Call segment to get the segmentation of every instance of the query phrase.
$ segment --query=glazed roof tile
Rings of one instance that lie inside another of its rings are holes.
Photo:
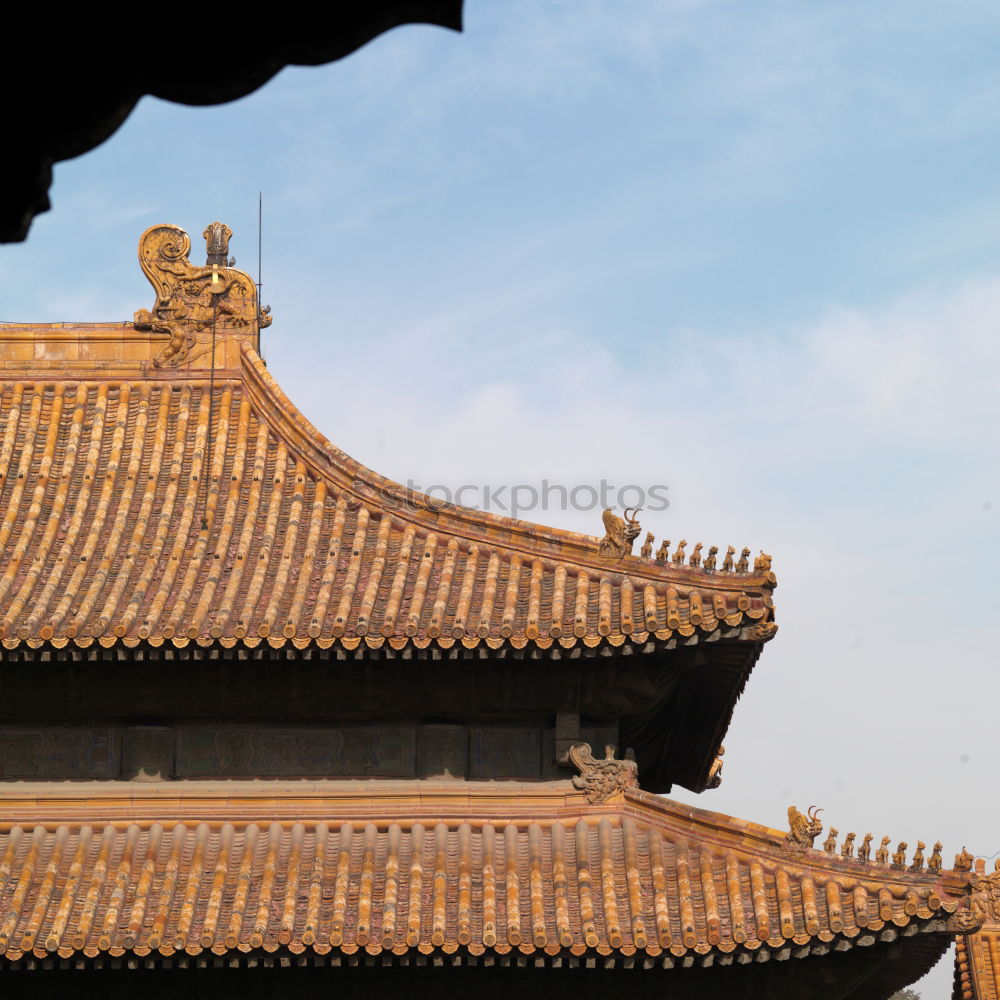
[[[959,936],[956,942],[955,973],[953,1000],[1000,1000],[1000,926],[994,925],[975,934]]]
[[[329,443],[284,396],[249,341],[227,342],[225,363],[212,368],[157,368],[147,360],[161,343],[127,325],[80,327],[0,326],[0,637],[4,645],[224,644],[383,646],[560,646],[689,641],[721,635],[759,642],[773,635],[772,573],[709,571],[627,555],[618,561],[602,558],[596,538],[436,502],[372,473]]]
[[[547,786],[385,783],[359,782],[265,789],[244,782],[180,792],[174,784],[143,789],[96,787],[32,799],[29,788],[5,795],[5,821],[0,834],[0,952],[8,962],[24,957],[220,955],[287,949],[293,953],[395,955],[410,953],[639,956],[666,967],[686,958],[702,964],[795,957],[898,940],[900,945],[930,933],[945,951],[947,916],[964,904],[964,894],[946,874],[864,865],[814,851],[790,853],[779,832],[684,806],[633,789],[594,806],[564,781]]]
[[[978,878],[973,899],[973,910],[983,922],[977,931],[957,937],[956,948],[953,1000],[1000,1000],[1000,863],[991,875],[985,876],[985,862],[978,858],[975,867]]]

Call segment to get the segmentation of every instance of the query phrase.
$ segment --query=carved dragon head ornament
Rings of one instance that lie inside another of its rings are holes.
[[[794,806],[790,806],[788,810],[789,830],[784,841],[788,847],[795,849],[802,849],[811,848],[817,836],[822,832],[823,824],[817,817],[822,810],[814,806],[810,806],[805,815]]]
[[[641,531],[641,526],[637,517],[640,509],[628,508],[624,510],[624,518],[619,517],[609,508],[604,510],[602,518],[605,529],[605,536],[601,539],[599,548],[601,555],[609,558],[620,559],[632,552],[632,544]]]

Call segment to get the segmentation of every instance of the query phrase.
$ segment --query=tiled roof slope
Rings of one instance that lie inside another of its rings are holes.
[[[977,933],[959,937],[956,944],[955,977],[953,1000],[1000,1000],[1000,926],[994,925]]]
[[[148,361],[164,341],[123,324],[85,327],[0,326],[0,638],[5,646],[219,643],[378,646],[561,646],[684,641],[724,637],[759,642],[773,635],[770,573],[713,572],[628,556],[617,562],[601,558],[597,539],[410,496],[337,450],[311,426],[281,392],[248,340],[228,341],[216,367],[165,368]]]
[[[983,923],[978,931],[957,938],[953,1000],[1000,1000],[1000,862],[995,872],[984,878],[985,864],[981,858],[976,861],[976,870],[979,880],[974,898],[974,908],[983,919]]]
[[[918,872],[837,859],[817,851],[790,852],[778,832],[630,790],[593,806],[566,781],[541,786],[452,784],[334,783],[273,789],[236,785],[178,793],[176,786],[92,786],[33,799],[29,788],[6,794],[0,846],[0,953],[9,963],[25,957],[223,955],[258,951],[348,955],[467,954],[594,955],[641,960],[647,967],[780,960],[896,942],[899,957],[948,947],[948,916],[967,904],[964,883],[953,873]]]

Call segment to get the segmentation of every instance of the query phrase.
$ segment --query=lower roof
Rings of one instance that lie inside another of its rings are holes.
[[[689,807],[632,788],[594,804],[570,783],[362,782],[214,782],[0,785],[0,954],[7,966],[29,958],[219,956],[285,952],[318,955],[504,955],[637,957],[654,966],[729,964],[828,955],[895,941],[903,963],[912,950],[914,979],[950,942],[949,921],[968,904],[966,876],[864,864],[815,851],[787,848],[782,832]]]

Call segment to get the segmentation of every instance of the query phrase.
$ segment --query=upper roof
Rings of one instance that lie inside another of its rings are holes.
[[[229,230],[217,223],[207,229],[209,265],[190,265],[188,236],[175,226],[152,226],[140,240],[140,263],[158,293],[154,308],[120,324],[0,325],[0,636],[4,646],[222,643],[418,647],[622,645],[727,638],[759,645],[774,634],[770,557],[743,572],[712,570],[630,556],[604,557],[597,538],[454,506],[408,491],[350,459],[313,428],[273,381],[256,350],[260,326],[268,324],[249,276],[225,265]]]

